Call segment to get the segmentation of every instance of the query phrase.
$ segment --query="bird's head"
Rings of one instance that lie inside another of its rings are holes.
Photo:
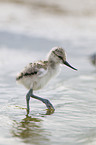
[[[64,64],[65,65],[75,70],[77,70],[77,69],[71,66],[66,60],[66,55],[64,49],[60,47],[56,47],[52,48],[52,49],[49,54],[48,59],[55,62],[56,63]]]

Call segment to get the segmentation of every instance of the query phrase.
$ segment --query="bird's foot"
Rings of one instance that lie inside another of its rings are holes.
[[[48,110],[50,109],[46,109],[46,115],[50,115],[54,113],[55,109],[51,108],[53,109]]]
[[[26,116],[28,116],[30,111],[28,110],[30,109],[26,108]]]
[[[45,104],[48,109],[46,109],[52,112],[56,111],[55,110],[52,104],[51,104],[49,100],[45,99],[44,98],[43,103],[45,103]]]

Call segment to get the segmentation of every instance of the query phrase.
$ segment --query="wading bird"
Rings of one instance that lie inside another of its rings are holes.
[[[90,56],[90,61],[91,59],[92,64],[96,66],[96,53]]]
[[[29,103],[30,97],[35,98],[33,99],[37,99],[43,102],[47,107],[49,111],[54,110],[55,110],[53,106],[48,99],[45,99],[35,95],[33,93],[34,90],[38,90],[42,88],[47,84],[49,80],[59,72],[60,64],[63,64],[75,70],[77,70],[77,69],[73,67],[66,61],[66,57],[64,49],[60,47],[55,47],[49,52],[47,60],[43,61],[38,61],[35,63],[29,63],[24,69],[24,70],[19,73],[16,78],[16,81],[24,85],[29,91],[26,96],[27,110],[27,116],[29,113],[29,108],[30,110]]]

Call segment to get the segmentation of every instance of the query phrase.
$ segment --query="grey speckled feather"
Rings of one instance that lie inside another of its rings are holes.
[[[42,60],[39,61],[35,63],[29,63],[24,69],[16,78],[16,80],[19,80],[23,78],[23,76],[29,76],[37,74],[40,75],[41,73],[40,69],[41,70],[42,69],[47,70],[48,65],[48,61],[40,61]]]

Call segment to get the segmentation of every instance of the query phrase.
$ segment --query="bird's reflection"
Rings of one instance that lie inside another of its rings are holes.
[[[24,141],[22,142],[33,144],[38,144],[38,145],[42,142],[43,144],[47,142],[47,144],[49,140],[48,137],[48,132],[46,133],[47,132],[43,129],[42,125],[42,121],[44,121],[38,118],[33,118],[29,116],[27,116],[19,122],[15,121],[14,120],[13,126],[11,132],[14,137],[17,137],[22,139]]]

